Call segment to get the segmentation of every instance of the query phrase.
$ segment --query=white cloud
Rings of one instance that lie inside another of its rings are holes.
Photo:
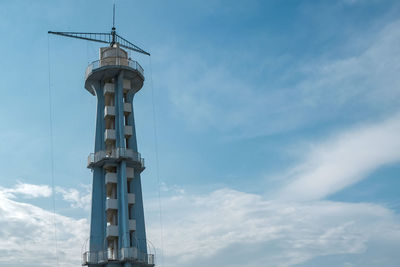
[[[17,198],[22,197],[27,199],[44,197],[44,198],[52,196],[52,188],[47,185],[38,185],[19,182],[13,187],[11,188],[0,187],[0,194],[5,197],[14,199]],[[73,208],[82,208],[88,210],[90,209],[91,201],[91,185],[80,185],[79,191],[77,188],[64,188],[59,186],[55,187],[55,192],[62,195],[63,200],[69,202]]]
[[[359,181],[378,168],[388,164],[400,161],[400,140],[398,137],[400,130],[400,114],[379,123],[361,126],[344,132],[324,142],[315,145],[308,151],[303,151],[305,158],[304,162],[294,168],[289,175],[290,182],[279,193],[281,199],[306,200],[320,199],[325,197]]]
[[[58,193],[62,195],[63,199],[64,200],[70,203],[71,203],[71,207],[76,208],[81,208],[86,210],[90,210],[91,204],[91,186],[89,185],[81,185],[81,189],[85,190],[84,191],[80,191],[75,188],[68,188],[68,189],[60,187],[57,186],[55,190]]]
[[[378,205],[366,203],[340,203],[327,201],[285,202],[267,199],[259,195],[246,193],[226,188],[205,194],[188,194],[183,190],[175,190],[175,186],[169,187],[168,196],[161,199],[163,206],[163,222],[165,267],[202,266],[294,266],[321,257],[332,255],[343,255],[343,264],[351,262],[354,266],[366,267],[375,265],[358,265],[345,255],[359,255],[364,258],[373,246],[378,245],[386,249],[374,251],[373,256],[377,259],[387,258],[394,262],[399,260],[397,255],[390,252],[398,249],[400,242],[400,230],[399,217],[390,210]],[[17,262],[21,266],[31,266],[34,261],[36,266],[55,266],[55,251],[53,213],[32,205],[9,199],[9,195],[0,193],[0,222],[3,226],[0,232],[0,266],[9,266]],[[55,219],[57,227],[59,266],[77,266],[80,260],[81,248],[89,233],[88,221],[84,219],[76,219],[56,214]],[[151,199],[145,203],[147,210],[146,216],[148,237],[158,248],[158,260],[160,260],[160,230],[157,199]],[[71,199],[80,200],[73,192]],[[69,189],[66,194],[75,190]],[[323,266],[339,266],[326,264]]]
[[[6,195],[15,199],[16,195],[20,195],[27,198],[29,198],[48,197],[52,195],[52,191],[50,187],[47,185],[40,185],[30,184],[18,182],[16,186],[13,188],[8,188],[0,187],[0,194]]]
[[[170,186],[164,182],[163,181],[160,185],[161,192],[162,191],[166,193],[170,193],[183,194],[185,193],[185,191],[182,187],[175,185]]]
[[[369,36],[359,37],[349,41],[348,47],[354,45],[357,49],[350,56],[339,58],[332,60],[317,60],[315,63],[304,66],[302,71],[307,74],[306,78],[300,83],[299,88],[302,92],[302,100],[305,106],[323,106],[328,104],[331,107],[330,112],[346,107],[354,110],[354,106],[358,105],[362,105],[376,111],[381,111],[392,110],[393,107],[398,108],[400,79],[399,73],[400,67],[397,63],[400,58],[400,48],[397,44],[400,40],[400,19],[379,27],[379,31],[372,32]],[[364,48],[359,44],[362,43]]]
[[[312,61],[296,63],[286,60],[284,71],[270,81],[253,81],[245,74],[259,72],[258,68],[264,69],[261,73],[270,73],[266,69],[275,67],[274,63],[282,65],[277,57],[268,64],[264,63],[262,58],[256,58],[253,66],[248,66],[247,59],[237,57],[236,62],[242,61],[247,68],[238,73],[232,66],[231,61],[207,62],[203,55],[184,51],[184,56],[172,51],[168,53],[174,59],[166,58],[169,67],[156,74],[160,80],[168,80],[162,85],[168,88],[169,96],[174,111],[187,121],[192,128],[203,129],[213,128],[236,137],[248,137],[285,131],[310,123],[321,122],[328,119],[355,119],[389,114],[399,107],[400,101],[400,77],[399,72],[400,48],[397,44],[400,40],[400,21],[396,20],[381,27],[372,28],[368,35],[361,36],[355,32],[353,38],[341,47],[349,53],[345,56],[334,55],[335,51],[329,51]]]
[[[389,210],[379,205],[364,203],[353,204],[324,201],[316,201],[303,203],[270,201],[259,195],[245,193],[228,189],[221,189],[208,194],[198,195],[181,194],[162,199],[164,217],[163,221],[165,266],[271,266],[293,266],[320,257],[331,255],[363,255],[369,252],[369,247],[376,243],[388,248],[388,252],[378,252],[373,255],[378,259],[389,257],[394,263],[400,259],[397,255],[389,255],[391,250],[400,248],[400,230],[399,217]],[[160,247],[160,229],[157,218],[157,202],[148,203],[151,217],[147,217],[149,238]],[[336,266],[328,264],[323,266]]]
[[[0,266],[56,266],[54,223],[56,224],[57,236],[58,257],[61,266],[69,267],[80,265],[80,255],[82,245],[88,235],[88,222],[84,219],[75,219],[57,214],[55,214],[33,205],[16,201],[9,199],[10,195],[6,193],[0,192],[0,223],[2,226],[0,232]]]

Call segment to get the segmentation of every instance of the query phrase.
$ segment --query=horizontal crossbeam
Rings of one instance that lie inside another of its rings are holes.
[[[115,29],[114,27],[111,33],[97,33],[75,32],[58,32],[48,31],[49,34],[53,34],[67,37],[80,39],[97,42],[110,44],[111,46],[115,43],[118,43],[120,46],[130,50],[150,56],[150,53],[149,53],[137,46],[115,33]]]

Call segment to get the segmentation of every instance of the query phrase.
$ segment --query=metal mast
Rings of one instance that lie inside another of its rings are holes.
[[[49,34],[61,35],[62,36],[80,39],[108,44],[112,47],[114,44],[118,43],[120,48],[121,47],[140,53],[150,56],[150,53],[149,53],[137,46],[127,40],[116,33],[115,22],[115,4],[113,7],[113,26],[110,33],[105,33],[83,32],[58,32],[48,31]]]
[[[100,48],[100,58],[92,63],[87,67],[85,79],[85,89],[97,97],[97,114],[94,153],[89,154],[87,167],[93,170],[92,204],[90,232],[90,247],[83,255],[82,265],[113,267],[149,267],[154,266],[154,254],[149,254],[146,237],[141,184],[141,172],[145,169],[144,160],[138,151],[133,109],[133,100],[136,93],[142,88],[144,80],[144,71],[139,63],[128,58],[128,54],[123,48],[147,55],[150,54],[117,34],[115,27],[115,6],[114,6],[113,26],[110,33],[56,32],[49,31],[48,33],[74,38],[109,44],[109,46]]]

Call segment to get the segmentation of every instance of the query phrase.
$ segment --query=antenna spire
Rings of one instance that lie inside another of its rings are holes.
[[[115,28],[115,2],[113,5],[113,28]]]
[[[111,31],[112,39],[111,43],[110,44],[111,48],[114,45],[116,40],[115,41],[116,37],[115,39],[116,35],[115,20],[115,2],[113,5],[113,26]]]

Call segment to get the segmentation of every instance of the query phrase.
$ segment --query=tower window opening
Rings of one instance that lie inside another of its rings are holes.
[[[107,173],[116,173],[116,167],[115,166],[111,166],[109,165],[105,167],[104,168],[106,172]]]
[[[106,199],[117,199],[117,188],[116,184],[110,183],[112,184],[107,184],[106,190],[107,189],[106,195]]]
[[[105,97],[105,105],[108,106],[115,106],[114,99],[114,94],[106,94]]]
[[[118,211],[116,210],[112,210],[107,212],[107,226],[114,226],[118,225]]]
[[[131,205],[128,205],[128,214],[129,220],[135,219],[133,217],[133,204],[129,204]]]
[[[115,142],[116,141],[111,141],[113,142],[106,142],[106,150],[109,156],[111,155],[113,149],[116,147]]]
[[[105,121],[105,128],[108,129],[115,129],[115,119],[113,118],[106,118]]]
[[[117,188],[116,184],[109,184],[107,187],[107,194],[106,198],[109,199],[117,199]]]
[[[126,148],[129,149],[130,148],[129,143],[129,138],[126,138],[126,143],[125,141],[126,145]]]
[[[132,182],[128,180],[127,183],[127,191],[128,193],[132,193],[130,187],[131,183]]]
[[[125,115],[124,118],[125,125],[129,125],[128,115]]]

